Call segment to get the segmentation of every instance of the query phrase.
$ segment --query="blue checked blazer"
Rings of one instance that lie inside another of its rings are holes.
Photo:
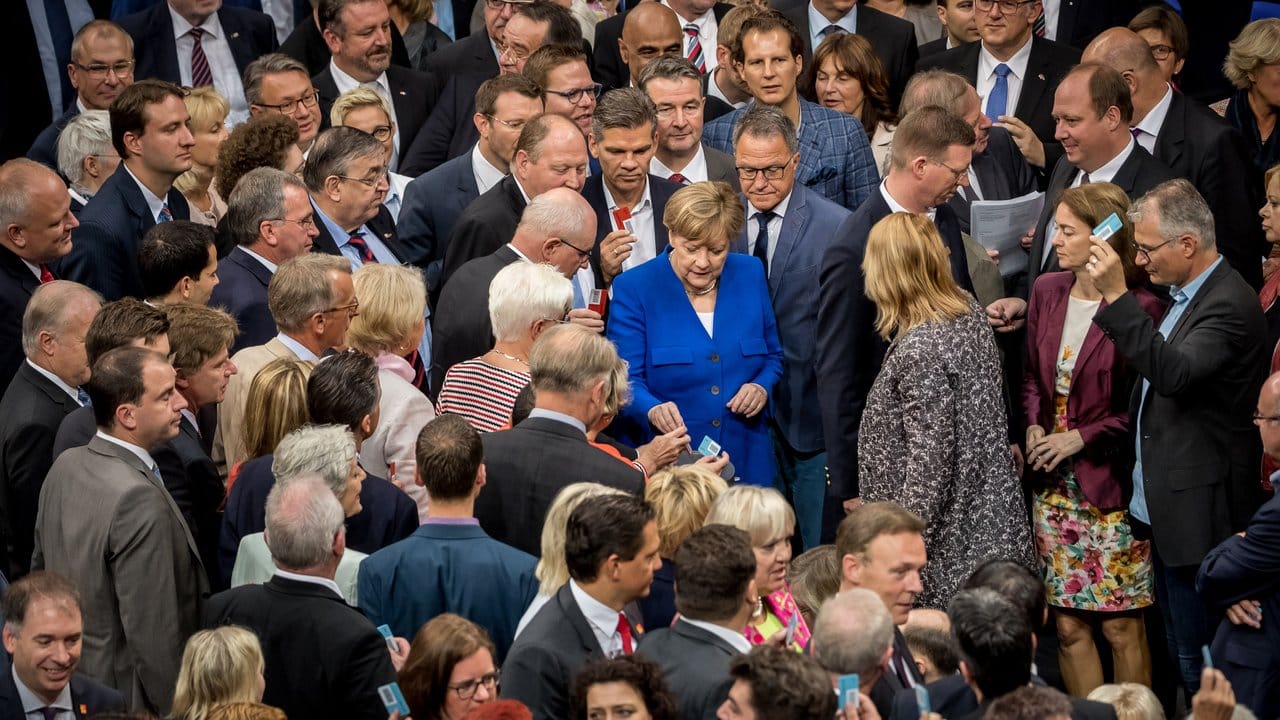
[[[867,135],[861,123],[851,115],[829,109],[801,99],[801,126],[799,136],[800,161],[797,181],[851,211],[856,210],[877,187],[880,179]],[[703,143],[733,156],[732,129],[750,104],[707,124],[703,131]]]

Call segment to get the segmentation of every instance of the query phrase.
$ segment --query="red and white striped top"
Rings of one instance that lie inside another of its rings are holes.
[[[438,396],[437,413],[454,413],[463,417],[477,430],[483,432],[497,431],[509,426],[511,413],[519,392],[531,381],[528,373],[497,367],[477,357],[457,364],[447,371]]]

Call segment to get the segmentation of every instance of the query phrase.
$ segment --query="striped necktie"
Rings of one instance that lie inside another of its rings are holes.
[[[688,36],[689,40],[688,48],[686,58],[698,68],[699,73],[706,74],[706,65],[703,53],[703,49],[699,37],[699,29],[697,25],[691,23],[684,26],[684,33]]]
[[[212,85],[213,79],[210,67],[202,43],[202,37],[206,31],[201,28],[193,27],[189,32],[193,41],[191,60],[191,83],[193,88],[198,87]]]

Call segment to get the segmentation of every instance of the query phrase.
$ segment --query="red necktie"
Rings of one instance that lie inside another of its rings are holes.
[[[39,267],[40,273],[39,282],[41,285],[49,283],[56,279],[46,264],[40,262]]]
[[[424,365],[419,351],[416,349],[404,358],[409,362],[413,369],[414,373],[414,377],[412,384],[425,395],[428,391],[427,377]]]
[[[357,250],[362,263],[376,263],[377,261],[372,251],[363,238],[363,232],[354,232],[349,239],[349,245]]]
[[[689,184],[689,180],[679,172],[675,172],[670,175],[668,179],[673,182],[685,185]]]
[[[193,41],[191,60],[191,80],[192,88],[213,85],[213,79],[208,60],[202,45],[202,37],[205,32],[202,28],[193,28],[189,32]]]
[[[706,66],[702,48],[699,37],[699,27],[694,24],[686,24],[683,29],[689,40],[689,44],[686,57],[698,70],[702,74],[706,74]]]
[[[618,622],[616,629],[621,636],[623,650],[623,654],[631,655],[633,651],[632,643],[631,628],[625,613],[619,613]]]

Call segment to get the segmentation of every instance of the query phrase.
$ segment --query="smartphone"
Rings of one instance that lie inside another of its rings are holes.
[[[850,674],[840,676],[838,680],[838,708],[846,711],[846,717],[850,716],[848,710],[856,710],[859,705],[859,674]]]
[[[379,687],[378,686],[377,690],[388,715],[394,712],[399,711],[401,718],[407,717],[411,712],[397,682],[393,682]]]

